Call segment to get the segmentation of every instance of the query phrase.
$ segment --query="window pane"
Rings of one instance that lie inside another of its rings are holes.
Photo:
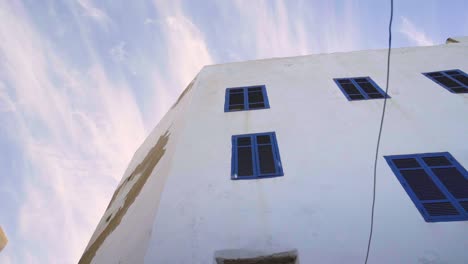
[[[337,81],[341,84],[344,84],[351,83],[351,80],[349,79],[342,79],[340,80]]]
[[[445,73],[452,76],[453,75],[457,75],[461,73],[455,70],[453,71],[445,71]]]
[[[263,174],[271,173],[275,173],[276,169],[275,168],[275,162],[272,150],[272,146],[270,145],[262,145],[258,146],[258,151],[260,166],[260,173]]]
[[[468,201],[464,201],[460,202],[460,203],[467,213],[468,213]]]
[[[251,92],[249,91],[248,93],[249,103],[257,103],[264,102],[263,93],[260,91]]]
[[[229,106],[229,110],[242,110],[244,109],[244,105],[242,104],[240,105],[231,105]]]
[[[248,92],[255,91],[261,91],[262,90],[262,86],[255,86],[257,87],[252,87],[248,88]]]
[[[368,82],[367,78],[354,78],[354,82],[355,81],[359,83],[363,83]]]
[[[344,89],[347,94],[360,94],[359,90],[356,88],[354,84],[350,83],[346,84],[343,84],[341,85],[343,89]]]
[[[257,143],[260,144],[267,144],[271,143],[270,136],[268,135],[265,135],[261,136],[257,136]]]
[[[238,169],[237,167],[238,176],[252,176],[253,174],[253,169],[252,154],[251,147],[240,147],[237,149]]]
[[[350,99],[353,100],[357,100],[364,99],[364,96],[362,95],[349,95]]]
[[[468,198],[468,180],[460,172],[457,168],[453,167],[449,168],[436,168],[432,169],[432,170],[452,195],[457,199]]]
[[[446,157],[442,156],[438,156],[434,157],[426,157],[422,158],[427,165],[430,166],[448,166],[452,165],[451,163]]]
[[[229,89],[229,91],[231,94],[234,93],[243,93],[244,91],[244,89],[242,88],[237,88],[235,89]]]
[[[440,216],[455,215],[459,215],[459,212],[454,208],[452,204],[448,202],[443,202],[439,203],[423,203],[424,208],[425,208],[430,216]]]
[[[244,94],[242,93],[236,93],[234,94],[230,94],[229,99],[229,103],[230,105],[239,104],[244,104]]]
[[[445,195],[442,193],[429,176],[423,169],[418,169],[416,170],[404,170],[400,171],[400,172],[407,182],[413,191],[420,200],[439,200],[446,199]]]
[[[416,159],[412,158],[406,158],[404,159],[393,159],[393,161],[397,168],[401,168],[399,169],[406,168],[416,168],[420,167],[420,165],[418,161]]]
[[[461,88],[451,88],[451,90],[455,93],[468,93],[468,88],[463,88],[459,87]]]
[[[362,89],[367,93],[379,93],[375,87],[370,83],[366,82],[368,83],[361,83],[359,84]]]
[[[378,93],[374,94],[369,94],[367,95],[371,98],[384,98],[384,96],[382,94]]]
[[[464,75],[456,75],[458,76],[453,76],[451,77],[457,80],[463,84],[463,85],[468,86],[468,77]]]
[[[254,104],[249,104],[249,109],[256,109],[265,108],[265,104],[263,103],[256,103]]]
[[[238,138],[237,139],[237,145],[240,146],[246,146],[251,145],[251,137],[240,137]]]
[[[431,73],[427,73],[428,76],[433,77],[443,76],[444,75],[440,72],[433,72]]]
[[[442,76],[444,77],[436,77],[435,79],[439,82],[447,87],[455,87],[460,86],[460,85],[448,77]]]

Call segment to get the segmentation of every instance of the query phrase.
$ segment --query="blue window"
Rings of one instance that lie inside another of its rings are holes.
[[[245,134],[232,136],[232,160],[231,177],[233,180],[244,179],[253,179],[274,177],[283,176],[283,172],[275,132],[267,132],[269,133]]]
[[[385,157],[391,168],[419,211],[427,222],[453,221],[468,220],[468,172],[447,152],[431,153],[404,155],[387,156]]]
[[[225,98],[225,112],[248,110],[265,109],[270,108],[266,91],[265,85],[259,85],[257,86],[242,87],[232,88],[227,88]]]
[[[460,70],[447,70],[445,71],[432,72],[426,73],[422,73],[426,76],[446,89],[453,93],[468,93],[468,75],[464,72]]]
[[[354,78],[338,78],[334,79],[335,82],[344,94],[348,100],[352,101],[357,100],[378,99],[385,98],[385,96],[390,99],[390,96],[386,95],[384,91],[369,77],[358,77]]]

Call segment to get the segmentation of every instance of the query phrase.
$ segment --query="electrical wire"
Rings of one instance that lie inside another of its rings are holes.
[[[379,131],[377,141],[375,156],[373,176],[373,195],[372,199],[371,220],[370,230],[367,249],[365,261],[365,264],[367,264],[372,240],[374,221],[375,202],[376,194],[377,167],[381,137],[384,121],[385,116],[389,85],[390,67],[391,44],[392,42],[392,32],[391,30],[393,18],[393,0],[390,0],[390,6],[391,4],[390,13],[390,19],[388,29],[388,45],[387,62],[386,83],[385,94],[382,112]]]

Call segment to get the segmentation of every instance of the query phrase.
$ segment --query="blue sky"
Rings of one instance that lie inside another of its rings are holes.
[[[253,59],[386,48],[389,1],[362,0],[358,1],[163,1],[77,0],[45,1],[29,0],[0,0],[0,223],[9,237],[9,244],[0,255],[0,263],[77,263],[115,188],[136,149],[203,65]],[[445,43],[446,37],[468,35],[468,1],[401,1],[395,0],[394,47],[434,45]]]

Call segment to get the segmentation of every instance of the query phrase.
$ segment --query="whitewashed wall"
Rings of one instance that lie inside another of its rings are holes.
[[[374,156],[383,100],[348,101],[332,78],[370,76],[383,90],[385,85],[386,50],[379,50],[274,59],[208,66],[201,71],[190,93],[181,103],[180,115],[170,130],[178,136],[166,155],[170,162],[160,163],[127,217],[98,254],[95,263],[138,263],[144,259],[144,263],[213,263],[215,252],[225,250],[274,252],[297,249],[301,263],[364,263],[370,222]],[[468,72],[468,44],[460,43],[428,47],[393,49],[390,88],[379,160],[374,234],[369,263],[468,263],[468,221],[426,223],[383,158],[388,155],[449,151],[464,167],[468,169],[468,94],[452,94],[420,73],[431,71],[458,69]],[[238,134],[276,131],[284,172],[283,177],[254,180],[231,181],[231,136]],[[224,113],[224,97],[226,87],[266,84],[271,109]],[[140,149],[129,167],[135,166],[154,141],[149,139]],[[161,194],[158,178],[159,171],[164,171],[164,188]],[[134,237],[133,232],[146,233],[147,239],[125,239]],[[151,137],[157,138],[164,129],[156,129]],[[170,115],[163,122],[170,123]]]
[[[136,152],[123,176],[119,186],[125,184],[113,202],[104,214],[100,222],[87,247],[87,251],[96,239],[109,224],[105,221],[110,215],[114,216],[122,208],[130,190],[135,187],[135,183],[141,175],[136,175],[126,184],[126,180],[145,158],[153,147],[157,144],[159,138],[167,133],[168,137],[168,141],[164,148],[165,152],[152,172],[146,183],[122,219],[118,227],[111,233],[107,237],[97,251],[91,262],[94,263],[143,263],[145,254],[152,235],[152,226],[168,176],[169,177],[174,155],[175,147],[181,134],[184,130],[185,121],[192,94],[192,89],[187,89],[186,94],[183,96],[178,104],[173,106],[151,133],[142,145]],[[89,263],[81,258],[80,263]]]

